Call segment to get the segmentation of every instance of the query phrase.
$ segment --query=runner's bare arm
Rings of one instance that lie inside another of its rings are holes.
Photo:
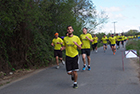
[[[73,43],[79,48],[77,49],[81,49],[81,45],[78,45],[76,41],[75,43],[73,40]]]
[[[61,51],[65,49],[66,47],[64,45],[62,48],[61,46]]]
[[[55,46],[53,45],[55,44],[51,43],[52,46]]]
[[[58,42],[56,43],[58,44],[62,44],[64,43]]]
[[[89,41],[93,42],[93,40],[88,38],[87,35],[86,37]]]

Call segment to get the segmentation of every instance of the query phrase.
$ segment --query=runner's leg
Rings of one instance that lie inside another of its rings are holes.
[[[60,57],[56,56],[56,60],[57,68],[56,66],[57,70],[59,67],[59,58]]]
[[[92,46],[94,52],[95,48],[94,43]]]
[[[73,71],[74,77],[74,82],[78,82],[77,81],[78,76],[77,71]]]
[[[104,52],[106,50],[106,46],[104,44],[103,46]]]
[[[87,56],[88,61],[88,65],[90,65],[90,59],[91,61],[90,56]]]
[[[86,60],[85,57],[86,59],[86,54],[82,54],[82,57],[84,65],[86,65]]]
[[[105,47],[107,50],[107,43]]]

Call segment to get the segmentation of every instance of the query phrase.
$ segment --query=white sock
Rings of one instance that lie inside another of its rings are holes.
[[[77,84],[77,82],[74,82],[74,84]]]

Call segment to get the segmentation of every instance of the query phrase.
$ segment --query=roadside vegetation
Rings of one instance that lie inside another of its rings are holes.
[[[136,38],[137,39],[132,39],[127,42],[126,45],[126,50],[136,50],[139,57],[140,55],[140,39]],[[132,61],[136,63],[138,68],[137,69],[139,76],[138,74],[139,81],[140,79],[140,61],[139,60],[140,58],[136,59],[131,59]]]
[[[97,11],[94,4],[91,0],[0,0],[0,10],[1,8],[0,17],[0,72],[2,72],[4,76],[5,75],[9,74],[9,72],[18,70],[19,69],[37,69],[41,67],[45,67],[50,65],[53,64],[54,60],[53,51],[53,47],[50,45],[52,40],[54,37],[54,33],[57,32],[59,33],[59,36],[65,36],[66,32],[66,28],[68,25],[72,25],[74,29],[74,34],[78,36],[82,33],[82,28],[85,27],[89,28],[89,31],[93,33],[96,28],[96,27],[101,26],[106,23],[107,19],[108,19],[107,15],[103,12],[97,12]],[[86,26],[88,22],[90,25]]]
[[[140,52],[140,40],[138,39],[130,39],[132,40],[128,40],[128,42],[126,44],[126,50],[136,50],[138,55],[140,55],[139,50]]]

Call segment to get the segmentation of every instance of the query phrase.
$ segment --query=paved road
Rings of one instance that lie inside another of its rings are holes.
[[[122,70],[122,62],[121,51],[125,49],[122,48],[117,51],[116,55],[112,55],[112,53],[109,47],[108,48],[105,54],[102,48],[98,48],[98,53],[96,53],[92,51],[91,54],[91,71],[82,71],[82,66],[83,62],[80,56],[80,70],[78,73],[78,89],[73,89],[72,86],[73,82],[71,81],[70,76],[66,74],[65,68],[62,64],[60,69],[55,69],[55,67],[56,66],[45,69],[42,71],[29,77],[2,87],[0,87],[0,94],[140,94],[140,83],[138,78],[138,74],[132,63],[130,63],[129,59],[124,59],[125,65],[125,71]]]

